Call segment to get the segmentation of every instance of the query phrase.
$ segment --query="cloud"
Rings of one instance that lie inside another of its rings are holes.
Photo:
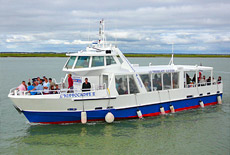
[[[128,52],[139,51],[139,50],[147,52],[169,51],[170,47],[168,44],[173,43],[177,45],[179,51],[189,52],[204,51],[202,52],[221,50],[226,53],[230,53],[230,20],[228,19],[230,15],[230,2],[226,0],[219,1],[215,0],[195,0],[191,1],[177,0],[151,0],[133,1],[129,0],[123,1],[115,1],[97,0],[93,1],[87,0],[82,1],[78,0],[62,0],[52,1],[40,0],[34,1],[22,0],[18,1],[14,0],[1,1],[0,12],[0,34],[1,50],[11,51],[7,47],[15,45],[21,50],[26,51],[36,51],[39,49],[46,51],[54,50],[63,51],[63,49],[71,50],[75,51],[73,47],[78,48],[88,44],[89,40],[97,40],[99,20],[104,17],[106,24],[106,28],[107,40],[118,43],[119,47],[124,49]]]

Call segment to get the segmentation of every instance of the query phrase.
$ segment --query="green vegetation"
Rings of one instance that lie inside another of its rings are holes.
[[[66,54],[64,53],[0,53],[0,57],[66,57]],[[213,54],[207,55],[209,54],[174,54],[174,57],[200,57],[217,58],[230,58],[230,55],[217,55]],[[133,54],[123,54],[127,57],[171,57],[171,54],[137,54],[131,53]]]
[[[201,57],[216,58],[230,58],[230,55],[221,55],[217,54],[219,55],[215,54],[174,54],[174,57]],[[126,57],[171,57],[171,54],[125,54]]]
[[[66,54],[64,53],[0,53],[0,57],[66,57]]]

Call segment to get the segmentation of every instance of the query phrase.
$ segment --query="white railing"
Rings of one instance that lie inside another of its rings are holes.
[[[185,88],[198,87],[206,86],[215,85],[222,83],[222,81],[216,81],[212,83],[210,82],[205,82],[199,83],[195,84],[197,83],[185,84]]]
[[[54,90],[39,90],[27,91],[23,91],[17,90],[17,87],[10,89],[10,90],[9,94],[17,96],[24,96],[33,95],[30,93],[37,93],[34,95],[49,95],[70,93],[79,93],[89,91],[93,91],[106,90],[107,88],[105,82],[102,86],[98,85],[94,86],[96,85],[92,84],[92,88],[88,89],[68,89],[64,88],[66,89]]]

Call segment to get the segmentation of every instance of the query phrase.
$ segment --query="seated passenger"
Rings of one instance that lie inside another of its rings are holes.
[[[149,82],[145,81],[144,85],[146,90],[149,91],[151,91],[151,85],[150,87]]]
[[[43,81],[40,79],[38,86],[36,83],[37,86],[35,88],[37,92],[38,95],[40,95],[43,90]],[[37,83],[38,83],[38,82],[37,81]]]
[[[207,80],[207,85],[211,85],[211,77],[209,75],[209,78]]]
[[[38,91],[41,90],[43,90],[43,86],[42,85],[37,82],[39,81],[35,81],[33,84],[34,88],[28,92],[32,94],[30,95],[34,94],[32,95],[37,95],[35,94],[39,95],[42,93]]]
[[[50,88],[49,94],[55,94],[55,90],[53,84]]]
[[[82,85],[82,91],[90,91],[91,85],[88,81],[88,78],[85,78],[85,81]]]
[[[221,76],[219,76],[217,82],[219,85],[221,82]]]
[[[125,94],[125,91],[121,88],[120,84],[118,87],[118,91],[117,89],[119,95],[121,95]]]
[[[201,78],[200,82],[201,86],[205,86],[206,84],[205,76],[202,77],[204,78]]]
[[[20,85],[15,89],[21,91],[26,91],[27,89],[27,87],[25,81],[22,81],[21,85]]]
[[[36,95],[36,91],[35,93],[33,90],[35,87],[36,86],[34,82],[32,86],[30,82],[28,82],[28,91],[29,91],[31,95]]]
[[[59,94],[60,92],[59,86],[57,84],[55,87],[56,92],[55,90],[55,94]]]
[[[33,89],[34,88],[33,85],[32,86],[30,82],[28,82],[28,85],[27,90],[29,91]]]
[[[32,90],[30,92],[31,95],[37,95],[37,92]],[[36,85],[36,84],[34,83],[32,84],[35,89]]]
[[[191,80],[189,86],[188,84],[189,88],[190,88],[194,86],[193,80],[192,82]]]

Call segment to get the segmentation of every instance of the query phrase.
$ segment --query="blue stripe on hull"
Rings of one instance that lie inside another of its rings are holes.
[[[105,116],[109,111],[112,112],[115,117],[115,119],[119,119],[137,117],[137,113],[136,112],[138,109],[141,110],[142,114],[148,116],[150,116],[159,115],[160,111],[160,107],[164,107],[164,108],[166,112],[170,110],[170,105],[173,105],[175,110],[177,111],[184,110],[192,108],[196,108],[199,107],[199,101],[201,100],[207,105],[211,103],[216,105],[217,101],[217,96],[220,95],[222,98],[222,94],[217,94],[216,95],[194,98],[181,100],[149,105],[130,108],[120,109],[101,110],[87,111],[87,120],[89,121],[104,120]],[[81,121],[81,112],[76,112],[72,111],[66,112],[41,112],[23,111],[24,114],[29,121],[33,123],[45,123],[49,124],[68,123],[76,123]]]

